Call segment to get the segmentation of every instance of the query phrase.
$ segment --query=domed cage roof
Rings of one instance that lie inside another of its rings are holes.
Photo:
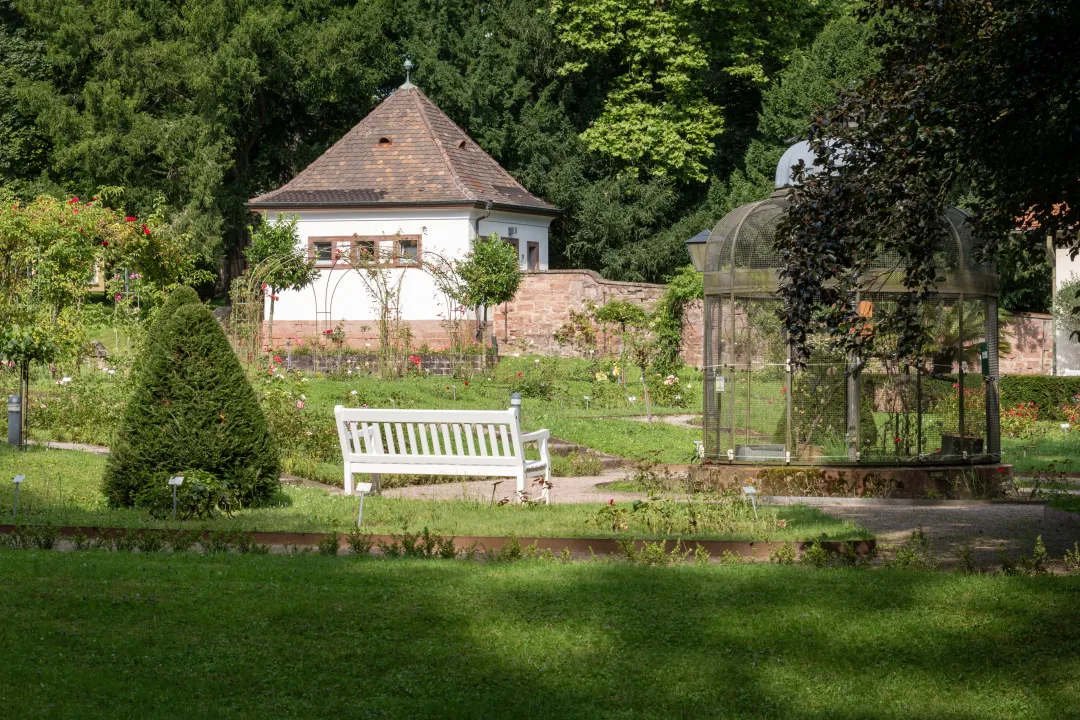
[[[750,296],[774,295],[779,287],[778,272],[783,265],[774,245],[777,229],[789,206],[790,189],[776,190],[769,199],[740,206],[722,218],[713,229],[707,244],[704,273],[706,295],[733,293]],[[936,265],[942,273],[936,291],[940,295],[997,296],[997,276],[993,266],[978,261],[975,256],[969,215],[959,208],[949,207],[940,220],[946,232],[936,256]],[[894,252],[880,252],[872,264],[873,270],[866,278],[865,285],[875,292],[908,293],[903,283],[904,270],[900,256]]]

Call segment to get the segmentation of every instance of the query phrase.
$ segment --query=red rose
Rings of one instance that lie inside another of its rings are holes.
[[[143,224],[141,230],[142,228],[142,233],[146,236],[150,236],[150,231],[146,224]]]
[[[523,376],[522,372],[517,372],[517,377],[519,378],[523,378]]]
[[[137,218],[134,216],[126,216],[125,219],[126,222],[135,222]]]
[[[275,355],[273,359],[275,363],[279,363],[280,364],[282,362],[280,357]]]
[[[102,245],[103,247],[107,247],[108,246],[108,242],[106,241],[102,241]]]
[[[466,380],[464,383],[465,386],[468,386],[469,384]]]

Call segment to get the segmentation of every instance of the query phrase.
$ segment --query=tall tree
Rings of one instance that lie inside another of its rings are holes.
[[[1080,250],[1076,229],[1080,214],[1080,182],[1074,161],[1080,140],[1080,69],[1074,60],[1079,49],[1080,6],[1067,0],[955,0],[931,4],[914,0],[876,0],[862,14],[876,22],[876,42],[883,47],[881,70],[813,120],[809,133],[822,165],[799,191],[777,246],[787,261],[782,283],[788,332],[803,346],[813,318],[819,318],[838,344],[856,352],[869,334],[851,293],[873,256],[883,251],[897,253],[909,294],[873,320],[875,332],[895,331],[903,354],[919,354],[927,340],[921,309],[939,280],[934,254],[946,231],[938,219],[963,191],[971,194],[975,236],[982,258],[993,259],[1006,235],[1018,229],[1036,246],[1052,236],[1058,244]]]
[[[400,63],[383,33],[387,11],[381,3],[262,0],[194,0],[180,4],[161,0],[119,3],[108,0],[15,0],[35,34],[48,46],[46,78],[26,78],[14,86],[22,107],[36,118],[36,125],[53,146],[48,159],[52,175],[76,192],[87,193],[102,185],[123,185],[129,210],[148,212],[159,193],[201,244],[205,263],[215,263],[225,255],[234,272],[240,261],[249,217],[242,203],[259,192],[281,184],[371,109]]]

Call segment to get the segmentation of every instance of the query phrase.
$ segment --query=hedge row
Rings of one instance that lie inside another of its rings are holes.
[[[1000,385],[1001,395],[1000,404],[1003,411],[1021,403],[1033,402],[1039,407],[1039,419],[1060,421],[1065,419],[1062,412],[1063,406],[1077,403],[1073,398],[1080,395],[1080,376],[1005,375],[1001,377]]]

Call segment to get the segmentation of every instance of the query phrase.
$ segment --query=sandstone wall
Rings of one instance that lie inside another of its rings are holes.
[[[559,346],[553,335],[568,319],[570,311],[583,309],[588,301],[600,305],[612,300],[620,299],[650,307],[663,295],[664,285],[606,280],[591,270],[553,270],[525,273],[516,299],[489,311],[500,354],[530,354],[570,356],[576,354],[572,348]],[[1002,335],[1012,346],[1012,353],[1000,358],[1000,374],[1050,374],[1052,365],[1053,347],[1051,315],[1018,312],[1002,330]],[[686,306],[684,317],[683,358],[688,365],[701,367],[703,352],[703,306],[700,300]],[[450,339],[441,321],[411,321],[412,348],[426,344],[432,348],[448,347]],[[379,342],[375,323],[345,322],[348,346],[362,352],[375,348]],[[275,345],[283,345],[286,338],[302,338],[305,343],[315,334],[315,322],[274,321]],[[619,334],[602,331],[598,339],[598,349],[602,352],[618,352]]]
[[[1052,369],[1053,351],[1052,317],[1048,314],[1034,313],[1015,313],[1009,323],[1001,328],[1002,337],[1012,346],[1012,352],[1007,356],[999,358],[999,374],[1036,374],[1049,375]]]

